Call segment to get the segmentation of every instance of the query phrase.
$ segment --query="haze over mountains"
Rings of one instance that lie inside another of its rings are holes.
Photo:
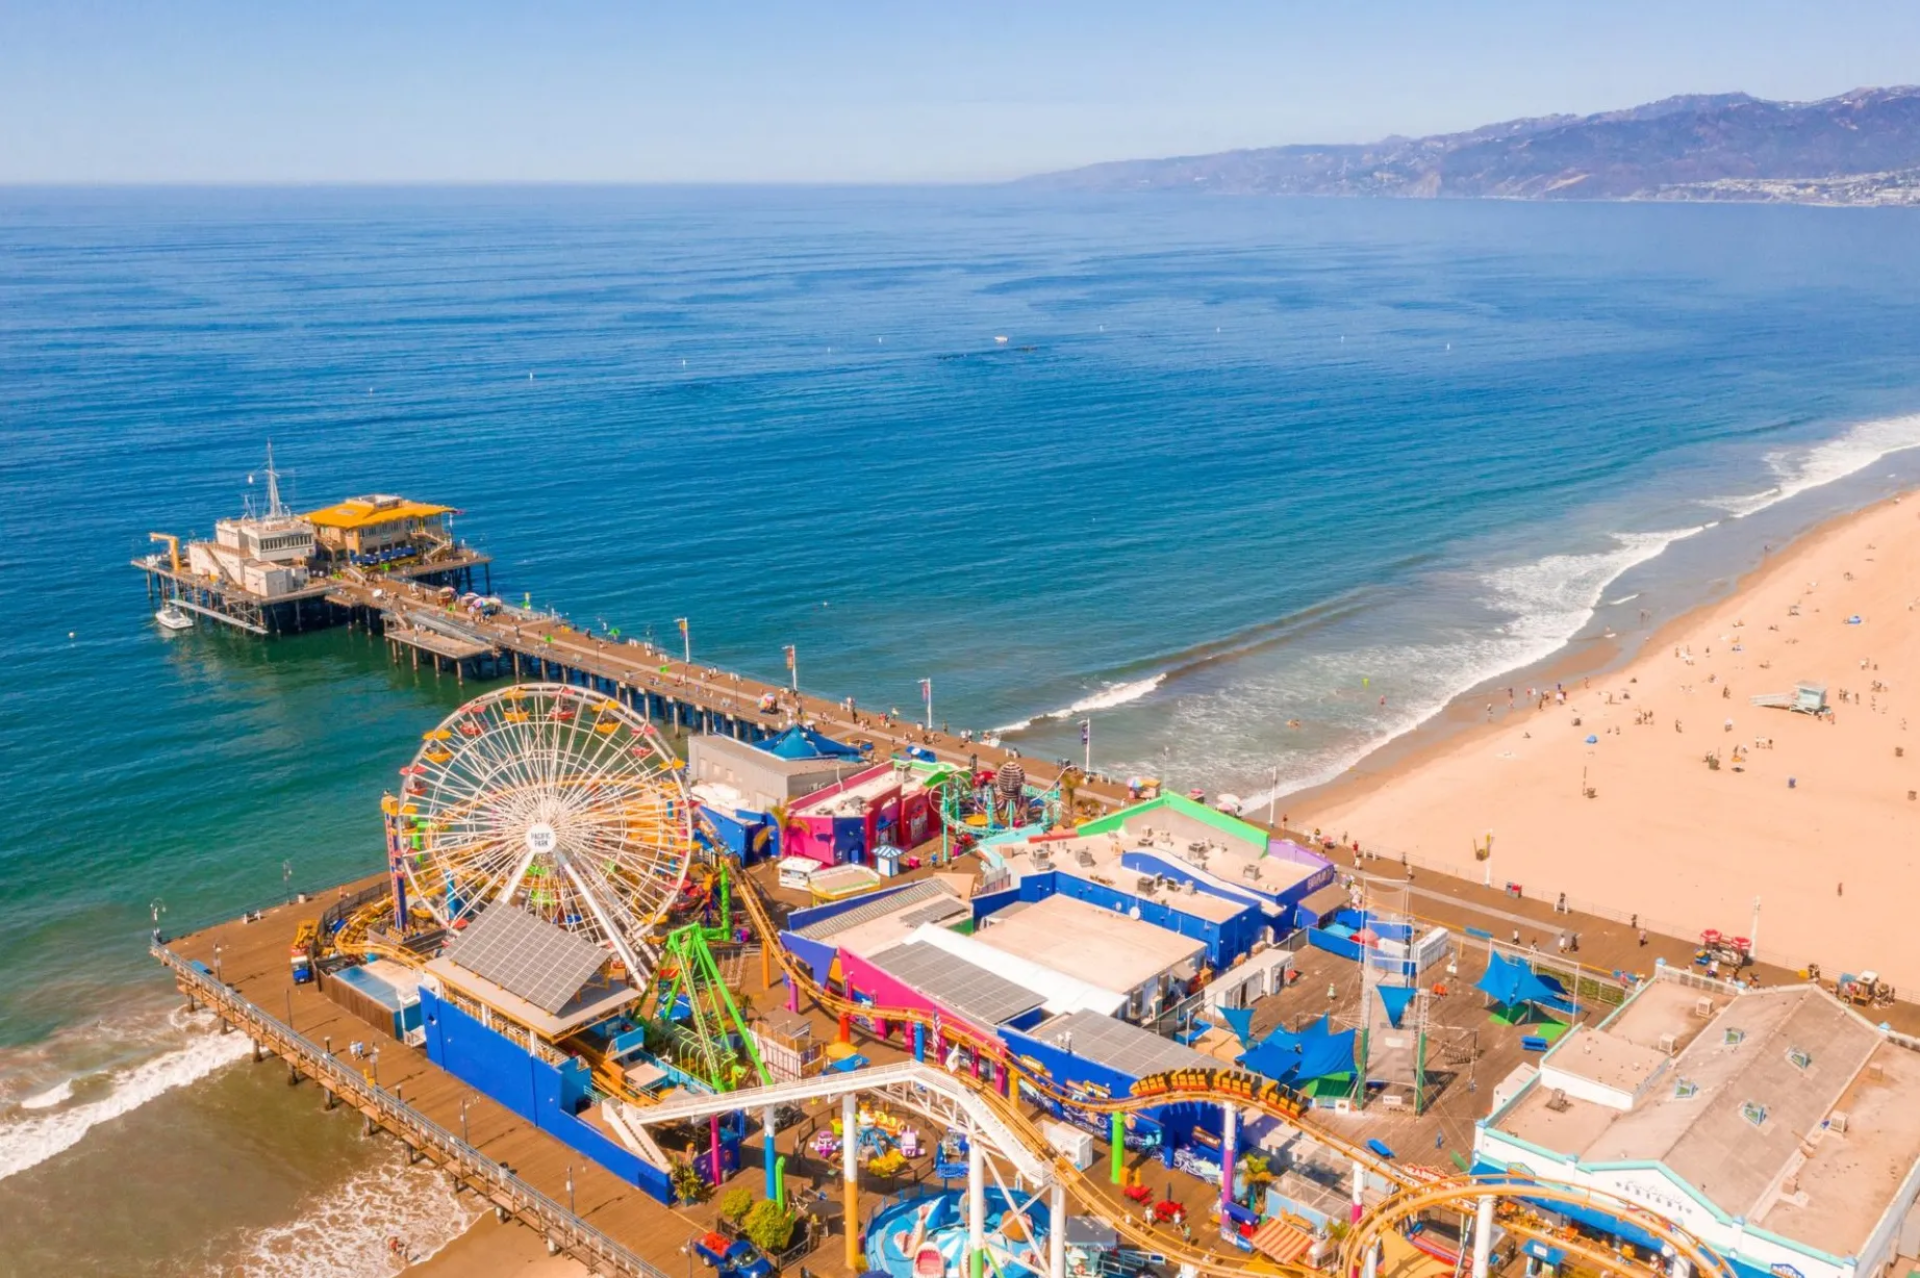
[[[1846,204],[1920,204],[1920,86],[1863,89],[1815,102],[1776,102],[1741,93],[1679,96],[1624,110],[1583,116],[1559,115],[1508,121],[1465,132],[1417,138],[1391,137],[1369,144],[1293,145],[1181,157],[1111,162],[1023,179],[1026,184],[1061,190],[1178,190],[1210,193],[1465,198],[1622,200],[1727,200]]]

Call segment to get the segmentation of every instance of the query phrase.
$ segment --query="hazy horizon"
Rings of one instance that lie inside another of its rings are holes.
[[[1305,143],[1347,143],[1457,131],[1518,117],[1620,109],[1679,94],[1736,92],[1799,102],[1914,79],[1920,56],[1920,8],[1876,0],[1838,22],[1816,5],[1705,3],[1676,11],[1639,0],[1597,14],[1480,3],[1443,12],[1409,4],[1357,12],[1227,5],[1175,16],[1140,5],[1074,5],[994,14],[935,11],[805,12],[762,4],[717,13],[568,7],[562,20],[496,3],[389,8],[354,2],[319,11],[261,9],[219,1],[162,8],[113,1],[94,5],[16,4],[0,20],[0,185],[975,185],[1106,161]]]

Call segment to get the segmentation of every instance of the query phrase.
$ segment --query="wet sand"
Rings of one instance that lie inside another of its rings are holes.
[[[480,1217],[471,1228],[425,1261],[404,1271],[425,1278],[587,1278],[588,1268],[568,1258],[547,1255],[544,1239],[534,1230],[512,1223],[501,1225],[491,1214]]]
[[[1528,676],[1549,694],[1547,708],[1482,692],[1452,713],[1477,719],[1476,726],[1291,801],[1293,824],[1357,838],[1367,847],[1472,880],[1522,884],[1527,897],[1552,901],[1565,892],[1571,905],[1689,938],[1707,926],[1756,937],[1760,956],[1794,969],[1816,960],[1828,974],[1872,968],[1903,987],[1920,982],[1920,952],[1906,942],[1906,905],[1920,885],[1920,741],[1908,729],[1920,667],[1920,504],[1909,495],[1830,522],[1767,558],[1732,594],[1665,625],[1623,668]],[[1751,705],[1754,694],[1791,693],[1799,680],[1828,684],[1832,716],[1819,718]],[[1474,846],[1492,833],[1492,856],[1476,861]]]

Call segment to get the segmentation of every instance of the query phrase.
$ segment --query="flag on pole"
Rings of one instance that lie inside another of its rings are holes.
[[[1090,727],[1091,721],[1088,719],[1082,721],[1081,728],[1082,728],[1081,739],[1083,745],[1090,744]]]
[[[784,650],[787,668],[791,671],[796,668],[796,654],[794,645],[785,645]]]
[[[685,636],[688,632],[689,624],[687,618],[683,617],[676,619],[676,623],[679,630]]]
[[[919,681],[923,692],[923,700],[930,702],[931,698],[931,679],[924,678]]]

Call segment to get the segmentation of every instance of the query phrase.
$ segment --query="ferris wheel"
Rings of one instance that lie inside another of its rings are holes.
[[[457,928],[490,904],[506,902],[612,949],[636,977],[650,968],[656,954],[650,936],[687,879],[693,843],[693,812],[677,760],[651,725],[617,700],[569,684],[528,684],[497,690],[472,700],[430,733],[403,775],[402,793],[391,806],[393,844],[411,895],[446,927]]]

